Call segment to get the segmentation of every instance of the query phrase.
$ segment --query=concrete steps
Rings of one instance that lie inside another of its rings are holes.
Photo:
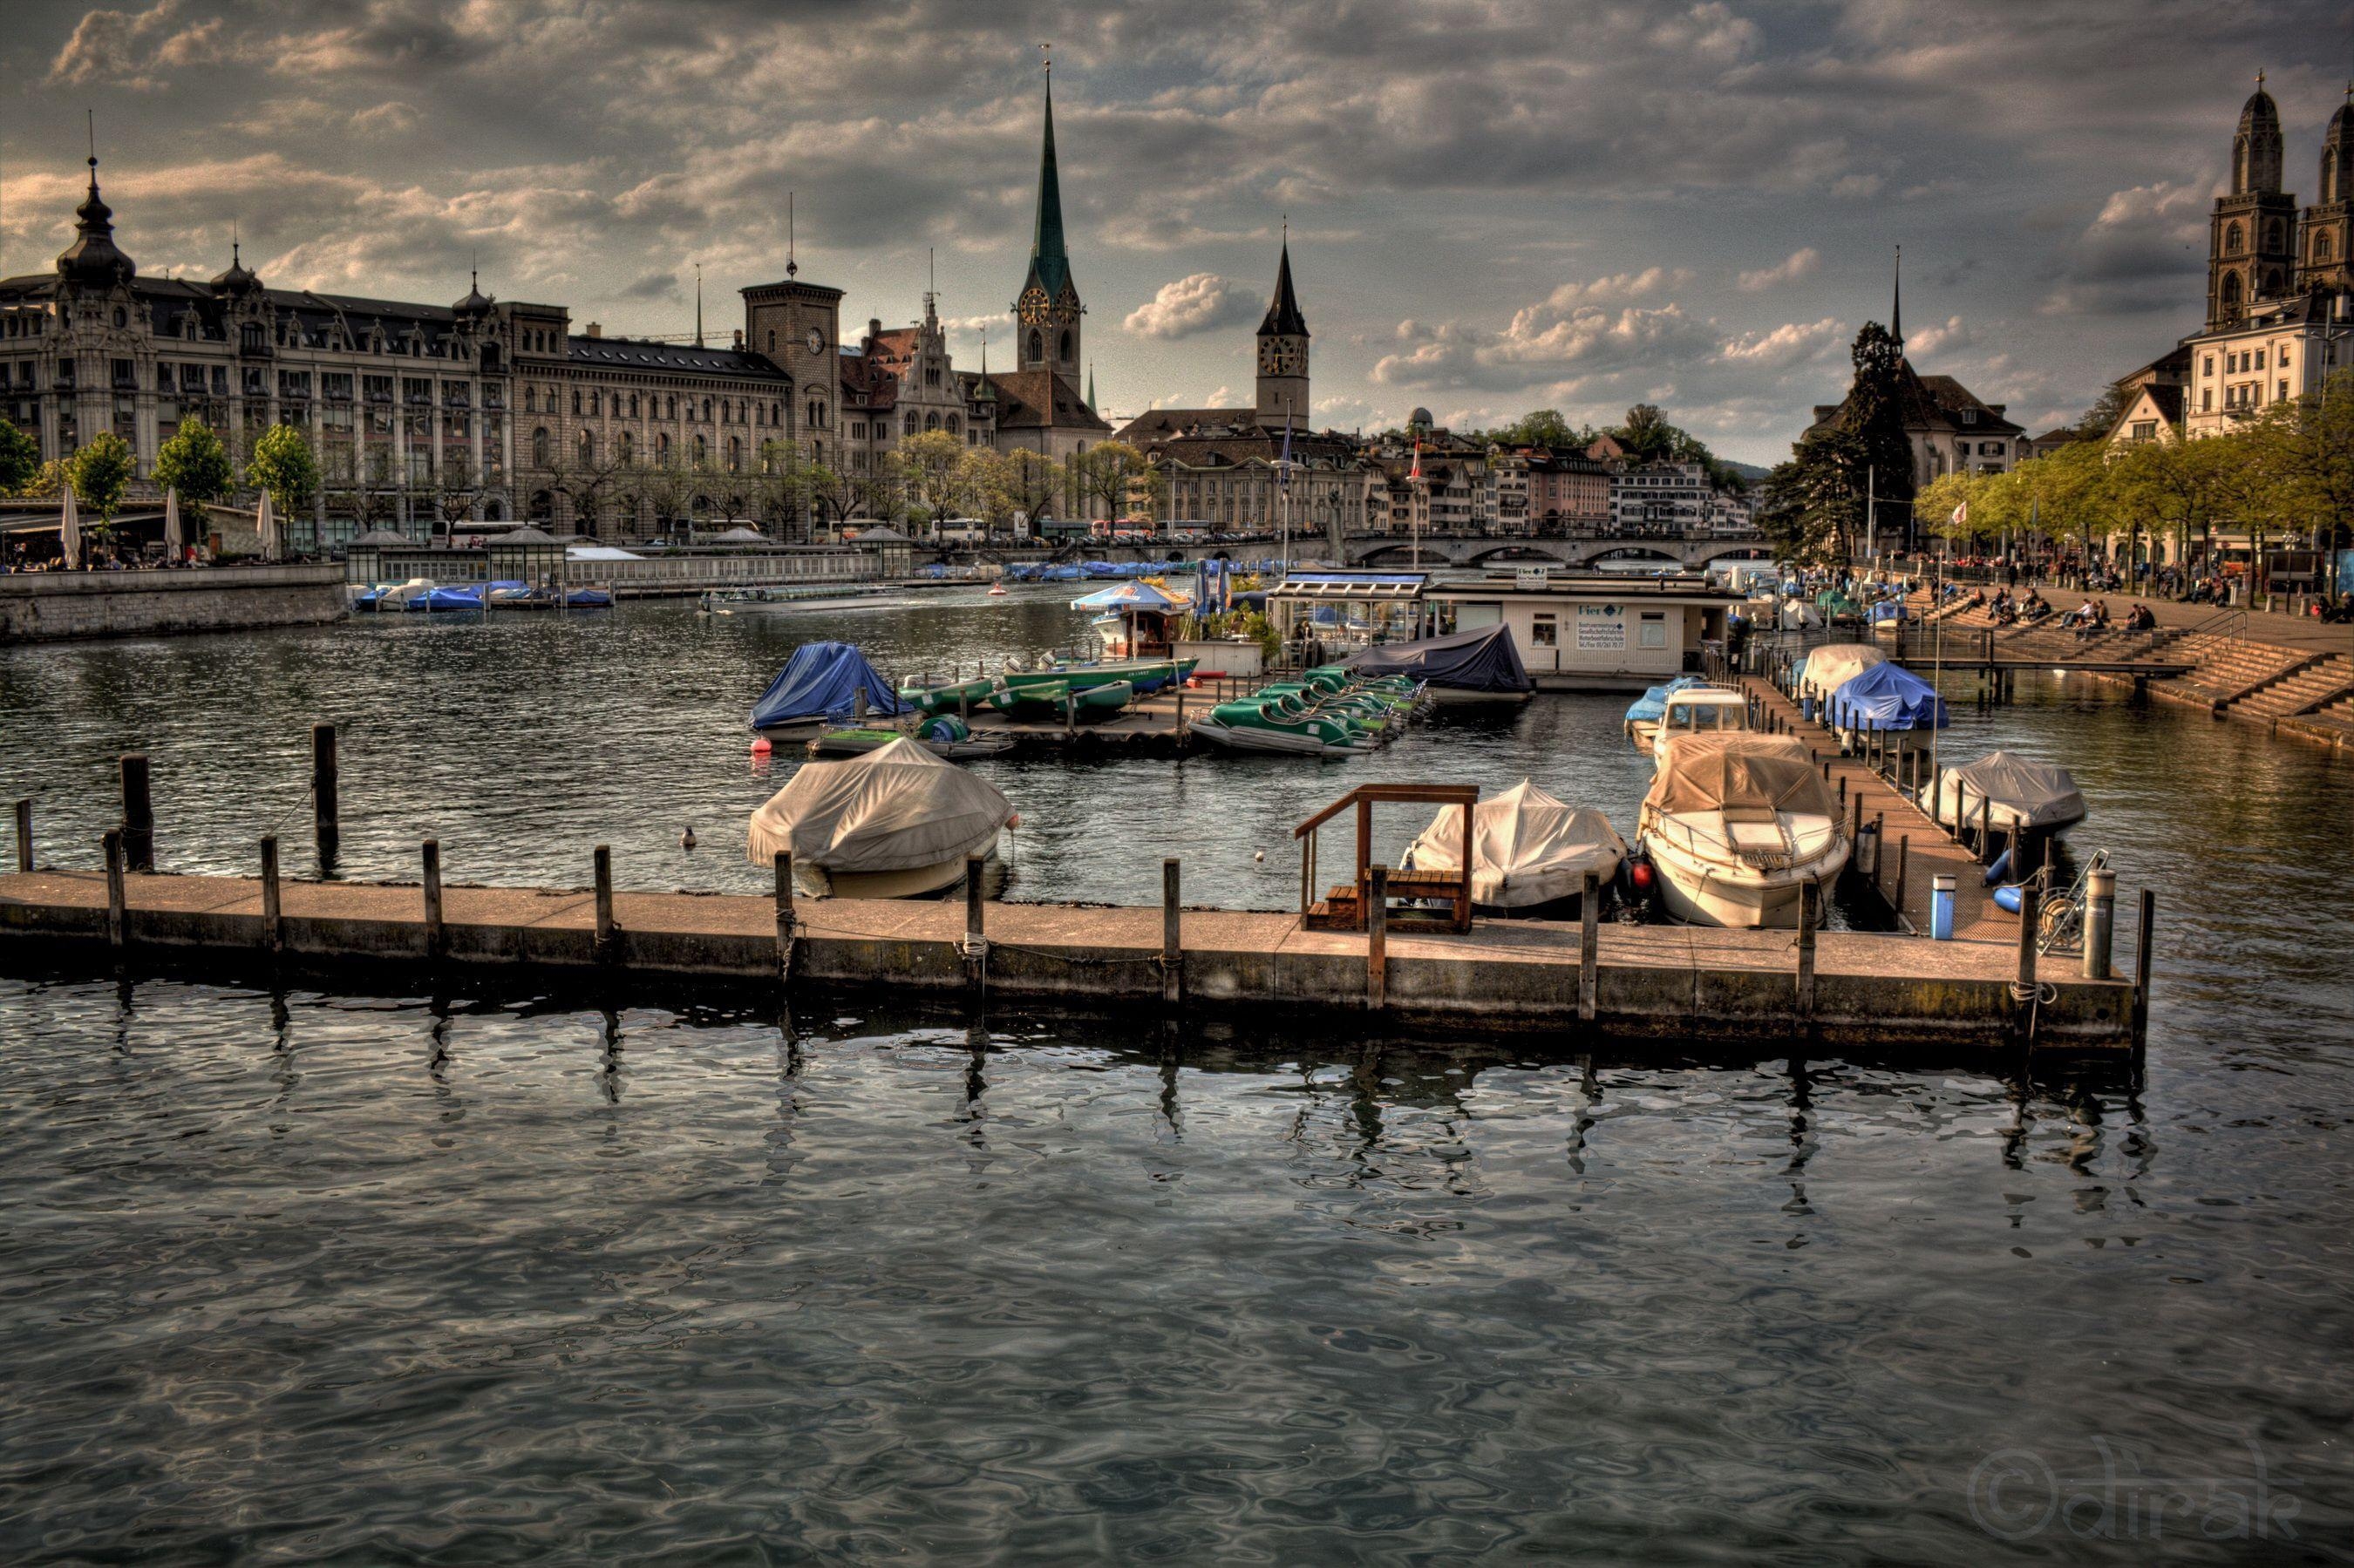
[[[2231,704],[2274,683],[2315,661],[2317,656],[2303,652],[2208,633],[2191,633],[2183,637],[2175,651],[2193,654],[2193,668],[2186,674],[2150,684],[2151,694],[2221,713]]]
[[[2354,655],[2334,654],[2320,656],[2234,698],[2229,705],[2232,714],[2258,719],[2283,718],[2327,708],[2344,699],[2354,704]]]

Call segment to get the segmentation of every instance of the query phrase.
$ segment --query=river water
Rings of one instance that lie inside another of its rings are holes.
[[[1999,743],[2068,762],[2094,810],[2075,837],[2161,895],[2151,1042],[2143,1071],[1671,1051],[1280,1033],[1244,1017],[1163,1028],[876,998],[749,1013],[684,994],[592,1006],[524,993],[323,994],[246,976],[15,971],[0,997],[0,1554],[7,1561],[1458,1561],[1488,1556],[1667,1562],[2348,1561],[2354,1338],[2354,980],[2348,977],[2354,769],[2313,751],[2047,677],[1992,714],[1962,705],[1946,742],[1965,758]],[[758,890],[739,850],[742,818],[787,775],[748,758],[745,709],[799,640],[846,637],[889,670],[1045,647],[1075,629],[1059,596],[948,593],[898,609],[709,618],[665,605],[596,618],[384,622],[268,634],[0,650],[0,794],[36,796],[43,859],[93,863],[121,750],[152,756],[164,869],[243,871],[272,825],[302,844],[308,724],[344,725],[344,875],[413,877],[417,840],[439,835],[454,880],[579,883],[604,842],[624,885]],[[1164,853],[1182,857],[1189,901],[1285,907],[1297,886],[1290,824],[1365,777],[1538,782],[1630,828],[1645,772],[1617,734],[1623,699],[1563,697],[1502,719],[1436,722],[1372,758],[1320,765],[1242,758],[982,764],[1023,810],[1011,897],[1151,901]]]

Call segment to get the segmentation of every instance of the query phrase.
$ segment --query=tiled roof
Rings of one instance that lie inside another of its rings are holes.
[[[769,379],[789,386],[790,378],[765,355],[750,350],[701,348],[691,345],[611,337],[588,337],[573,334],[567,340],[567,359],[575,364],[629,369],[662,370],[740,378]]]
[[[999,401],[998,427],[1002,429],[1045,429],[1109,432],[1110,427],[1087,407],[1083,397],[1055,373],[1046,370],[992,374],[988,377]]]

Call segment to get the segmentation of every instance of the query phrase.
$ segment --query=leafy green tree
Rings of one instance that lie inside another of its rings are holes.
[[[1597,434],[1591,426],[1572,427],[1558,410],[1547,408],[1531,411],[1514,423],[1490,432],[1490,439],[1505,448],[1538,447],[1555,451],[1581,450],[1593,442]]]
[[[37,442],[5,418],[0,418],[0,496],[26,493],[38,473],[41,466]]]
[[[961,438],[944,431],[928,431],[904,440],[889,458],[893,471],[902,482],[910,502],[910,519],[915,522],[917,510],[924,524],[957,515],[966,498],[966,475],[961,467],[966,448]]]
[[[113,514],[135,471],[135,461],[129,444],[119,435],[110,430],[98,433],[69,460],[67,472],[80,503],[96,514],[100,531],[111,530]]]
[[[2218,438],[2188,441],[2143,443],[2129,450],[2117,462],[2111,476],[2122,501],[2137,518],[2148,520],[2153,532],[2170,532],[2178,542],[2173,559],[2187,563],[2192,536],[2210,537],[2220,507],[2228,502],[2223,469],[2240,455],[2233,438]]]
[[[1855,432],[1832,425],[1810,432],[1794,447],[1793,457],[1773,470],[1762,483],[1753,516],[1781,560],[1802,565],[1836,565],[1849,558],[1849,544],[1863,524],[1866,508],[1867,448]]]
[[[295,426],[281,424],[265,432],[255,443],[244,474],[247,484],[268,493],[281,518],[299,513],[318,491],[321,478],[318,461],[302,432]]]
[[[1103,441],[1080,455],[1076,468],[1076,482],[1084,508],[1100,503],[1106,518],[1115,519],[1140,512],[1150,517],[1161,487],[1161,474],[1135,446],[1118,441]]]
[[[176,433],[157,450],[154,476],[158,487],[177,492],[183,503],[197,505],[224,499],[232,492],[236,479],[234,464],[218,434],[200,419],[191,417],[183,419]]]
[[[60,497],[68,482],[69,465],[65,460],[52,459],[42,463],[20,492],[25,497],[39,499],[57,499]]]
[[[2329,373],[2318,395],[2273,404],[2244,433],[2273,475],[2286,523],[2311,531],[2317,547],[2324,550],[2334,579],[2336,553],[2354,544],[2354,366]],[[2332,580],[2331,591],[2343,591],[2349,585]]]

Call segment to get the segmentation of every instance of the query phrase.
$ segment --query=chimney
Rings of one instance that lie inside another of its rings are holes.
[[[591,322],[586,324],[583,334],[589,339],[601,339],[602,334],[601,324],[595,322]]]
[[[738,328],[734,330],[733,338],[733,348],[740,352],[744,347],[744,329]]]

